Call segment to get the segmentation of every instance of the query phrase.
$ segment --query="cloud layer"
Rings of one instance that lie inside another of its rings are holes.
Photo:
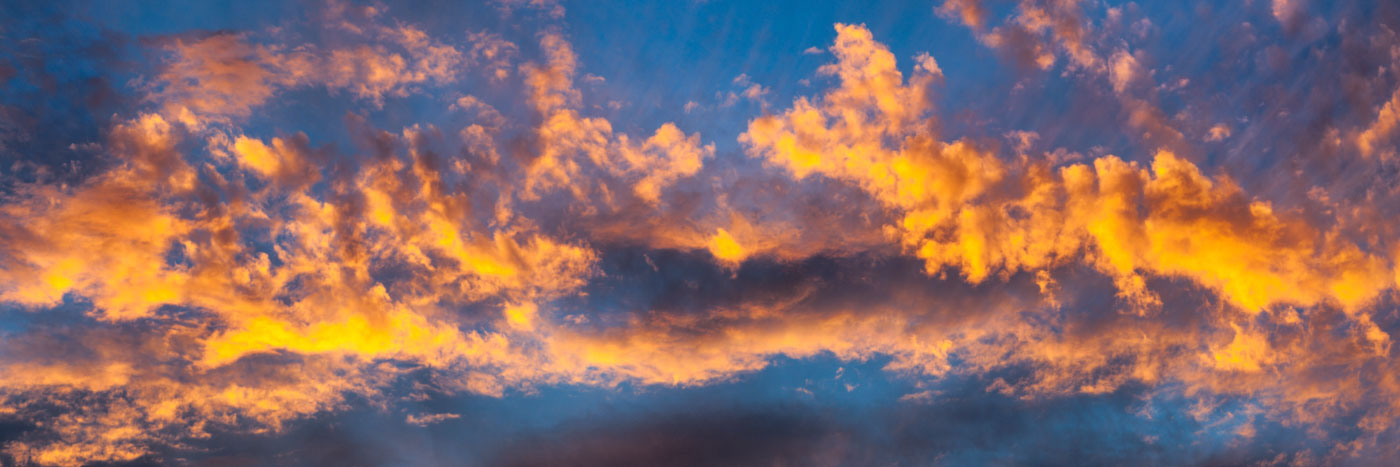
[[[554,2],[500,2],[479,7],[498,28],[448,30],[396,16],[411,6],[315,4],[298,17],[261,28],[150,34],[128,40],[138,54],[82,45],[94,22],[56,10],[21,11],[0,33],[20,39],[4,53],[0,149],[9,160],[0,207],[0,434],[6,463],[46,465],[299,457],[268,446],[352,413],[395,414],[404,430],[425,430],[536,416],[407,409],[442,397],[549,401],[558,390],[650,401],[650,393],[707,394],[728,387],[781,390],[783,406],[772,410],[687,400],[646,413],[566,421],[455,460],[484,464],[653,463],[679,458],[722,464],[1010,463],[1080,459],[1112,464],[1147,453],[1160,463],[1380,463],[1399,456],[1400,368],[1393,339],[1400,258],[1395,149],[1400,12],[1385,9],[1356,24],[1356,9],[1288,2],[1217,12],[1196,8],[1212,27],[1263,31],[1235,47],[1258,59],[1237,64],[1204,52],[1182,58],[1160,43],[1169,31],[1197,24],[1139,7],[1064,1],[995,5],[951,0],[916,10],[928,27],[957,31],[986,52],[1009,87],[983,105],[958,94],[977,80],[940,56],[938,44],[890,43],[866,23],[836,22],[820,47],[792,52],[818,62],[797,86],[744,75],[719,83],[731,98],[710,105],[689,100],[634,114],[608,84],[608,70],[591,68],[567,26],[573,12]],[[110,70],[81,89],[122,96],[68,103],[50,77],[86,73],[35,65],[34,44],[51,45]],[[805,402],[820,383],[769,380],[772,372],[807,364],[837,366],[834,388],[890,387],[886,394],[825,404]],[[1241,109],[1219,103],[1225,92],[1296,95],[1304,84],[1333,79],[1344,87]],[[51,128],[15,115],[62,115],[77,107],[111,115],[84,133]],[[1036,426],[1103,413],[1063,433],[1098,441],[1068,448]],[[1305,60],[1359,64],[1328,75],[1324,67],[1286,68]],[[961,420],[976,429],[956,433],[915,415]],[[24,24],[57,24],[64,42],[44,38]],[[977,406],[1002,415],[999,423],[968,415]],[[1231,90],[1230,73],[1245,75],[1247,90]]]

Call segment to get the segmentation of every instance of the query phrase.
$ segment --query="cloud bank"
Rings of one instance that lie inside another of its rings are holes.
[[[718,387],[771,384],[767,372],[811,361],[837,364],[840,387],[899,384],[864,421],[846,402],[824,411],[798,402],[767,411],[654,409],[663,414],[568,423],[497,445],[468,464],[653,463],[709,451],[700,463],[817,464],[1034,462],[1036,446],[1056,444],[1032,418],[1112,414],[1064,432],[1102,442],[1039,454],[1112,463],[1147,454],[1162,463],[1372,464],[1395,458],[1400,382],[1395,345],[1400,233],[1394,227],[1397,39],[1390,9],[1357,26],[1346,7],[1312,12],[1304,1],[1222,12],[1211,24],[1273,30],[1239,46],[1260,57],[1256,62],[1184,65],[1155,42],[1165,34],[1144,8],[1067,1],[996,6],[953,0],[919,11],[927,23],[964,33],[1011,77],[1011,96],[988,107],[947,108],[966,77],[930,43],[903,57],[866,23],[836,22],[822,47],[791,52],[818,62],[796,94],[741,73],[751,103],[706,110],[687,99],[640,123],[606,104],[607,70],[591,69],[564,24],[573,12],[554,2],[498,2],[480,10],[512,28],[445,32],[394,16],[410,6],[317,4],[300,19],[265,28],[152,34],[130,41],[148,60],[117,66],[119,51],[58,43],[59,48],[137,77],[86,83],[125,97],[66,103],[45,69],[23,48],[52,43],[15,24],[0,79],[8,82],[0,148],[11,160],[0,201],[0,429],[6,463],[53,465],[216,458],[237,439],[282,439],[344,412],[401,413],[416,402],[451,396],[532,400],[571,390],[645,399],[649,390],[700,394]],[[1292,59],[1367,63],[1338,73],[1346,88],[1229,118],[1204,86],[1231,86],[1219,76],[1248,66],[1251,90],[1287,93],[1274,83],[1329,79],[1323,70],[1271,70]],[[426,409],[396,416],[405,429],[446,429],[502,416]],[[108,113],[89,133],[62,131],[12,116],[61,114],[74,106]],[[962,410],[995,410],[1021,443],[1001,451],[967,447],[998,442],[998,433]],[[94,26],[53,11],[23,11],[23,21],[58,21],[70,43]],[[1073,142],[1077,130],[1116,136],[1121,152]],[[954,433],[908,414],[947,417],[989,430]],[[970,113],[1010,122],[1002,135],[960,123]],[[1016,117],[1029,104],[1102,110]],[[686,116],[722,110],[731,116],[731,132]],[[814,396],[807,377],[790,397]],[[562,447],[547,455],[529,447],[542,442]],[[1050,97],[1049,81],[1075,92]]]

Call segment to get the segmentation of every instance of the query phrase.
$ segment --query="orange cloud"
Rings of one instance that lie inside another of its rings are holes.
[[[1400,91],[1397,91],[1391,99],[1380,106],[1374,121],[1365,129],[1355,136],[1355,144],[1363,155],[1369,157],[1379,155],[1385,158],[1390,158],[1394,156],[1394,150],[1383,148],[1385,142],[1390,140],[1400,125]]]
[[[836,63],[823,68],[841,77],[841,84],[816,102],[800,97],[786,113],[754,119],[742,138],[754,154],[802,179],[814,173],[855,183],[891,207],[904,213],[900,222],[887,228],[898,232],[904,245],[926,261],[932,273],[954,266],[974,284],[993,274],[1007,274],[1064,264],[1084,248],[1092,247],[1093,264],[1117,279],[1123,293],[1149,303],[1156,301],[1142,287],[1141,272],[1192,278],[1223,293],[1233,303],[1250,311],[1281,303],[1307,306],[1329,301],[1354,310],[1393,285],[1388,257],[1367,253],[1332,234],[1315,240],[1316,227],[1276,214],[1268,203],[1249,199],[1227,180],[1211,181],[1192,164],[1166,151],[1156,155],[1150,172],[1112,156],[1056,169],[1026,159],[1013,166],[965,141],[942,142],[924,126],[914,125],[932,110],[925,95],[933,74],[917,70],[907,84],[896,69],[893,56],[862,27],[837,25]]]
[[[404,97],[417,86],[453,84],[467,68],[480,67],[499,79],[508,75],[507,69],[515,51],[514,45],[496,36],[480,33],[471,36],[471,48],[466,52],[433,39],[420,29],[403,23],[389,26],[376,23],[372,14],[362,19],[346,19],[344,8],[331,10],[341,26],[361,37],[366,43],[325,50],[309,45],[291,47],[257,44],[251,35],[221,33],[190,41],[176,40],[166,48],[171,51],[165,67],[148,87],[149,99],[162,105],[162,115],[196,130],[209,123],[228,123],[235,118],[245,118],[282,90],[310,86],[323,86],[334,91],[344,91],[380,107],[386,97]]]
[[[522,73],[531,90],[530,99],[544,121],[537,130],[540,152],[529,165],[523,198],[532,199],[549,190],[566,188],[578,198],[587,198],[594,190],[585,171],[586,161],[631,184],[634,195],[652,205],[658,203],[662,189],[676,180],[699,172],[704,159],[712,157],[715,147],[711,144],[701,144],[699,135],[686,135],[672,123],[665,123],[650,137],[638,145],[626,134],[614,134],[611,123],[605,119],[580,116],[577,110],[580,92],[572,86],[577,70],[577,58],[570,45],[556,34],[544,34],[540,46],[548,59],[546,64],[528,64],[522,67]]]

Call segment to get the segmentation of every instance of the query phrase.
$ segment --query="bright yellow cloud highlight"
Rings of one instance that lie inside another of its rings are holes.
[[[720,228],[715,235],[711,237],[708,248],[711,254],[720,260],[728,264],[734,265],[743,261],[746,256],[746,251],[727,230]]]

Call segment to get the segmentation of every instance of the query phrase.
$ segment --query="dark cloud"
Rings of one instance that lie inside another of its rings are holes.
[[[846,465],[859,462],[860,456],[846,457],[854,446],[852,440],[861,437],[849,427],[833,426],[836,421],[819,414],[776,408],[764,411],[738,411],[722,408],[689,412],[654,414],[642,419],[621,421],[594,419],[572,423],[549,433],[525,437],[500,447],[500,453],[486,463],[494,465],[527,466],[568,465],[572,466],[715,465]]]
[[[0,184],[7,192],[15,182],[41,180],[78,181],[102,170],[108,162],[102,158],[104,133],[112,115],[134,103],[133,96],[122,90],[125,81],[132,78],[133,64],[125,49],[130,41],[126,35],[96,26],[71,12],[62,2],[9,2],[0,8],[0,41],[5,42],[0,48],[0,103],[0,174],[4,175]]]

